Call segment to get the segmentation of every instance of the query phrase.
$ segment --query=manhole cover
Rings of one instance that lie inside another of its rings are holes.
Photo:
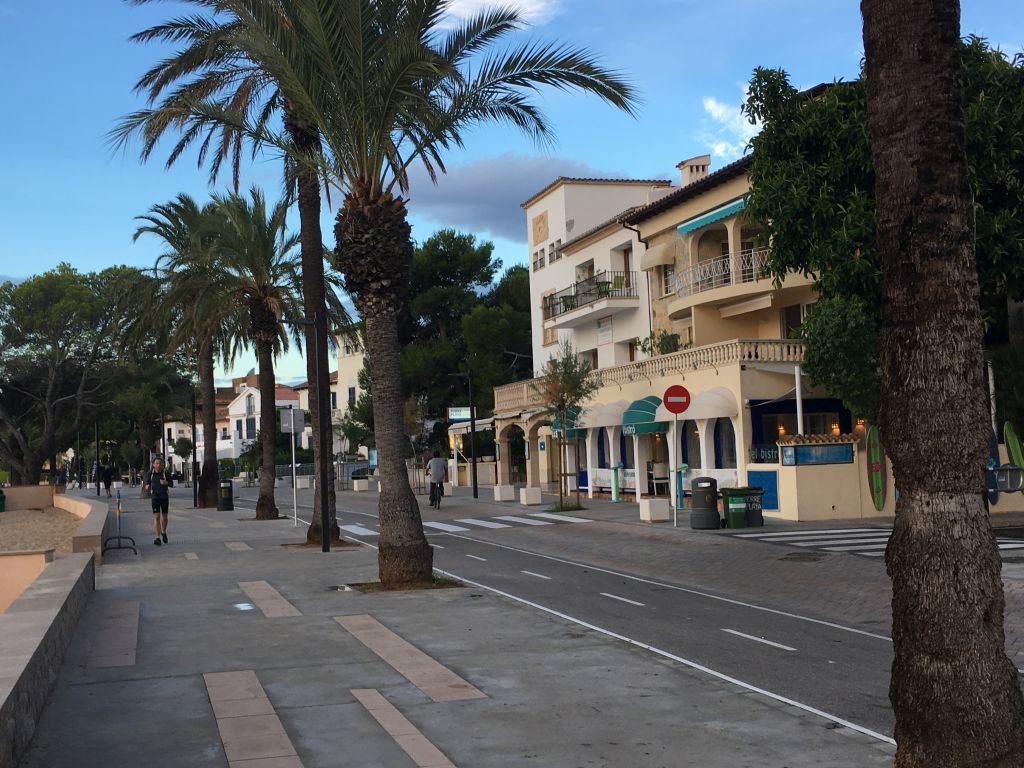
[[[786,555],[778,559],[784,561],[807,562],[814,562],[822,560],[825,556],[825,553],[815,552],[795,552]]]

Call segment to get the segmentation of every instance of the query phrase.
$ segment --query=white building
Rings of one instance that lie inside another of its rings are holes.
[[[345,439],[336,428],[341,422],[350,408],[355,405],[363,390],[359,383],[359,374],[365,364],[365,354],[359,342],[344,338],[336,338],[338,370],[330,374],[331,391],[330,398],[330,410],[332,427],[334,434],[334,454],[359,453],[366,455],[365,447],[355,446],[348,446]],[[309,411],[309,386],[307,381],[292,388],[299,397],[298,407],[307,412]],[[312,426],[308,424],[302,435],[300,443],[303,448],[312,448]]]

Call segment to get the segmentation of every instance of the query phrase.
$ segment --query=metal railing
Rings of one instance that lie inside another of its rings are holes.
[[[769,252],[767,248],[747,250],[707,260],[682,270],[676,277],[676,291],[678,296],[686,296],[734,284],[753,282],[767,277],[765,269],[768,259]]]
[[[804,356],[804,345],[798,340],[769,339],[761,340],[741,339],[696,347],[627,364],[596,370],[591,374],[598,386],[628,383],[634,381],[649,381],[672,374],[684,374],[692,371],[731,364],[766,362],[802,363]],[[537,408],[541,379],[530,379],[495,388],[495,412],[500,414]]]
[[[613,298],[637,297],[635,271],[602,271],[586,279],[575,283],[567,288],[544,298],[543,319],[548,320],[604,299]]]

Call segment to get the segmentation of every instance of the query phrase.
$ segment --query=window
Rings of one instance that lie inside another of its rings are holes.
[[[172,442],[173,440],[173,428],[169,427],[166,430],[166,438],[168,442]]]
[[[254,415],[255,411],[254,404],[254,395],[250,394],[246,396],[246,415],[249,416]]]
[[[631,270],[632,254],[632,248],[625,248],[622,252],[622,258],[624,278],[624,288],[631,288],[632,274]]]
[[[228,438],[228,428],[226,427],[222,427],[220,438],[223,440],[227,440]]]
[[[235,424],[235,431],[238,436],[241,437],[243,433],[242,420],[240,419],[236,419]]]
[[[560,246],[562,245],[560,240],[556,243],[550,243],[548,246],[548,263],[553,263],[561,258]]]
[[[782,337],[786,339],[792,339],[799,338],[803,317],[802,309],[801,305],[797,304],[783,308],[780,312],[781,320],[781,329]]]
[[[337,394],[335,391],[331,391],[330,395],[331,407],[332,411],[337,409]]]
[[[672,265],[663,265],[661,268],[661,296],[667,296],[676,292],[676,281],[674,264]]]
[[[554,290],[550,290],[541,295],[541,311],[543,335],[542,341],[543,347],[558,343],[558,334],[556,329],[544,327],[543,323],[547,316],[548,312],[548,305],[550,297],[554,295]]]
[[[613,342],[613,318],[609,316],[597,320],[596,326],[597,332],[597,342],[599,345]]]
[[[537,271],[545,266],[545,252],[544,248],[541,248],[533,253],[533,271]]]
[[[348,404],[350,407],[355,405],[356,401],[356,387],[348,387]]]
[[[254,439],[256,436],[256,422],[255,417],[247,417],[245,421],[246,421],[246,439]]]

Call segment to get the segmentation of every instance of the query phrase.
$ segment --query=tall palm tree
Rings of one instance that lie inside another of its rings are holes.
[[[147,107],[125,116],[110,135],[113,146],[122,148],[135,138],[141,138],[140,159],[147,161],[168,131],[178,134],[165,165],[172,166],[190,146],[198,145],[198,165],[208,164],[212,185],[226,163],[230,166],[234,191],[238,191],[244,151],[245,132],[196,110],[195,105],[210,100],[247,115],[260,126],[280,118],[291,141],[305,153],[320,152],[320,137],[317,127],[296,114],[271,74],[262,68],[258,48],[244,48],[245,27],[219,0],[183,0],[201,10],[196,14],[179,16],[135,34],[130,39],[138,43],[159,42],[180,46],[174,54],[158,62],[139,79],[134,89],[146,97]],[[327,461],[333,478],[332,450],[321,451],[320,434],[319,392],[330,388],[328,346],[316,344],[316,334],[328,339],[329,291],[325,282],[323,234],[321,228],[321,177],[315,168],[288,163],[285,174],[287,187],[295,186],[300,229],[304,316],[315,320],[316,326],[304,326],[314,465]],[[328,485],[331,538],[339,538],[333,480]],[[320,517],[314,515],[306,536],[310,542],[320,539]],[[319,508],[320,484],[314,491],[314,508]],[[138,6],[162,0],[132,0]],[[261,147],[258,141],[252,145],[253,154]]]
[[[502,39],[526,26],[516,10],[508,7],[482,11],[466,22],[449,27],[448,0],[221,0],[218,7],[229,10],[246,30],[238,46],[254,53],[287,97],[294,114],[320,131],[321,148],[304,148],[285,133],[226,104],[208,103],[196,108],[212,120],[226,122],[265,145],[277,146],[301,166],[326,176],[345,196],[334,226],[337,244],[333,258],[366,325],[376,439],[381,476],[379,574],[386,587],[428,582],[432,575],[432,550],[424,536],[417,502],[410,488],[403,460],[404,438],[396,314],[405,298],[412,247],[406,204],[410,167],[421,163],[432,178],[444,172],[444,152],[461,145],[468,129],[489,121],[510,124],[540,141],[551,140],[551,127],[529,95],[545,86],[595,94],[619,109],[632,112],[634,91],[622,78],[600,66],[588,51],[558,44],[513,43],[505,50],[496,49]]]
[[[282,319],[301,315],[301,263],[295,251],[299,244],[298,236],[287,232],[286,217],[290,202],[286,198],[270,208],[262,191],[252,188],[248,198],[235,194],[213,197],[213,206],[221,219],[214,256],[203,267],[206,298],[223,305],[240,307],[247,315],[246,334],[235,339],[230,354],[231,359],[244,347],[251,343],[257,354],[260,409],[261,468],[259,496],[256,509],[256,519],[272,519],[279,516],[274,497],[275,476],[276,398],[275,356],[289,349],[289,333]]]
[[[216,438],[216,392],[214,374],[214,358],[226,348],[222,329],[224,309],[208,302],[190,302],[185,299],[194,291],[190,278],[199,279],[193,266],[208,259],[212,250],[215,230],[212,224],[214,210],[212,205],[201,206],[188,194],[180,194],[170,202],[153,206],[147,214],[137,217],[143,222],[134,233],[134,241],[144,235],[152,235],[162,240],[166,249],[158,258],[154,270],[157,277],[157,290],[152,311],[160,318],[180,317],[180,322],[170,337],[169,350],[188,344],[197,362],[204,440],[202,473],[199,482],[199,502],[201,507],[216,506],[218,473]]]
[[[890,696],[896,718],[897,768],[933,766],[1018,766],[1024,764],[1024,707],[1016,665],[1006,655],[1003,624],[1004,604],[1000,559],[987,512],[984,475],[988,435],[981,312],[975,254],[975,219],[967,159],[961,76],[959,3],[955,0],[862,0],[868,117],[875,176],[876,242],[883,273],[883,320],[880,338],[882,385],[880,424],[899,492],[893,533],[886,551],[887,568],[893,583],[893,662]]]

